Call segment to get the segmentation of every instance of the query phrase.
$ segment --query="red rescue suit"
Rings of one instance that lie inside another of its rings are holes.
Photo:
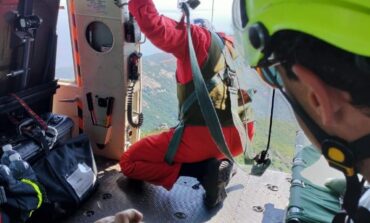
[[[170,190],[178,178],[179,173],[182,163],[190,163],[202,161],[215,157],[219,159],[224,158],[213,141],[209,131],[206,126],[186,126],[178,150],[174,159],[173,165],[169,165],[163,160],[167,151],[169,143],[173,135],[174,128],[160,134],[147,137],[132,145],[121,157],[120,164],[123,174],[130,178],[141,180],[157,185],[161,185],[168,190]],[[173,54],[177,60],[177,64],[176,79],[178,83],[185,84],[192,81],[192,76],[185,24],[179,23],[167,17],[159,15],[152,0],[129,0],[129,10],[135,18],[139,25],[142,31],[151,42],[159,48],[166,52]],[[211,35],[208,30],[192,24],[191,31],[198,62],[201,67],[206,60],[211,43]],[[223,127],[223,132],[227,143],[234,157],[244,152],[243,151],[236,128],[232,127]],[[248,134],[251,140],[254,133],[254,125],[251,121],[248,125]],[[222,35],[227,42],[231,40]]]

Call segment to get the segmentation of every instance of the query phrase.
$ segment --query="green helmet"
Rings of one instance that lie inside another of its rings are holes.
[[[264,48],[272,35],[280,31],[285,30],[297,31],[308,34],[349,52],[367,57],[370,57],[370,0],[234,0],[234,24],[238,30],[239,34],[239,41],[241,41],[244,47],[244,55],[251,66],[256,66],[264,56]]]

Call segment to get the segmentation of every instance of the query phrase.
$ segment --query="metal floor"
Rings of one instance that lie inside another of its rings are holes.
[[[277,223],[284,222],[285,209],[288,203],[289,191],[290,186],[288,174],[269,170],[261,177],[252,176],[240,170],[233,178],[227,188],[228,196],[222,206],[216,208],[212,210],[207,210],[203,204],[203,199],[204,190],[194,178],[181,177],[171,191],[167,191],[161,187],[154,186],[149,184],[133,182],[128,180],[119,172],[119,166],[111,162],[104,162],[99,173],[100,186],[96,192],[74,215],[62,222],[65,223],[89,223],[106,216],[113,215],[117,212],[129,208],[136,208],[144,214],[144,222],[149,223],[196,223],[200,222],[229,223],[256,223],[260,222],[267,223]],[[267,187],[272,184],[278,187],[278,191],[273,191]]]

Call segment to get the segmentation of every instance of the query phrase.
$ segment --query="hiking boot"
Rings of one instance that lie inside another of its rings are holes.
[[[200,182],[205,190],[205,197],[204,202],[207,208],[212,208],[223,202],[227,196],[225,188],[228,183],[230,179],[233,165],[229,160],[225,160],[209,159],[207,167],[205,176],[200,180]]]

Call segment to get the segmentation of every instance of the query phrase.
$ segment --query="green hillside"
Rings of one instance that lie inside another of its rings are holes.
[[[162,53],[160,54],[156,54],[143,58],[143,96],[144,100],[143,107],[143,111],[145,119],[144,124],[142,129],[144,134],[157,130],[163,123],[170,127],[176,125],[177,121],[177,114],[178,110],[176,92],[175,69],[176,60],[168,54]]]
[[[143,88],[144,106],[143,111],[145,118],[144,124],[142,128],[143,136],[157,131],[166,126],[170,127],[177,125],[177,117],[178,107],[176,95],[176,83],[175,78],[176,60],[169,54],[162,53],[149,56],[143,58]],[[271,140],[271,156],[273,161],[272,168],[286,172],[290,171],[291,163],[293,157],[294,151],[295,136],[298,126],[292,113],[286,102],[278,92],[275,102],[273,129]],[[241,86],[247,85],[250,88],[256,88],[258,91],[254,98],[253,105],[255,109],[256,127],[256,135],[252,146],[255,150],[260,151],[266,148],[268,133],[268,128],[271,104],[271,89],[264,85],[257,76],[252,73],[253,71],[247,69],[242,73],[246,73],[240,79]],[[242,157],[237,159],[242,162]]]

